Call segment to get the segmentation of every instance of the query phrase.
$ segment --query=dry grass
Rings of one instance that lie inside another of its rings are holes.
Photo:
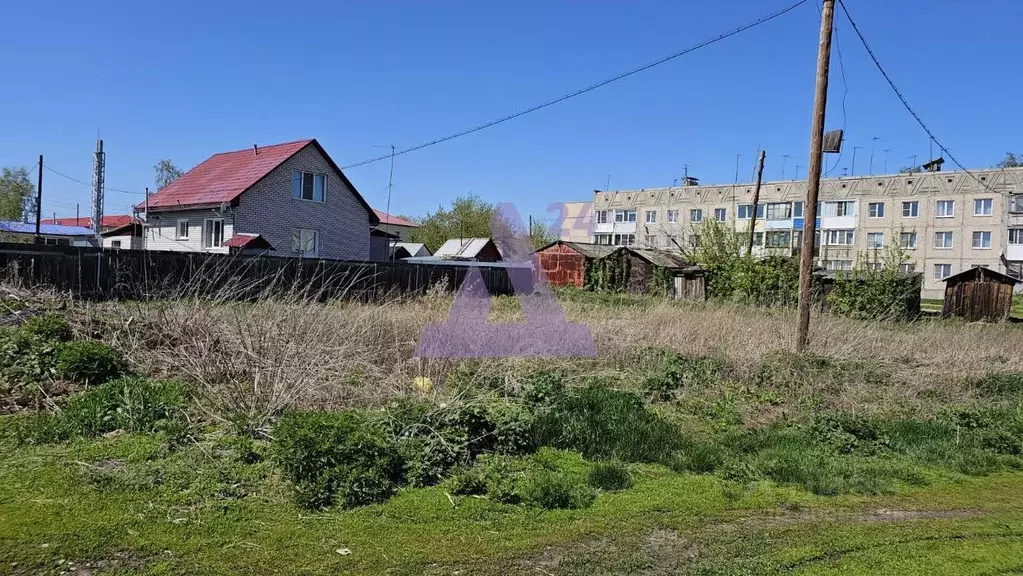
[[[452,296],[433,292],[425,297],[374,304],[349,302],[315,303],[301,297],[232,304],[212,299],[93,304],[81,315],[79,328],[100,335],[124,351],[134,366],[155,376],[184,378],[196,384],[208,413],[219,418],[238,418],[258,428],[286,407],[378,406],[399,395],[425,393],[412,384],[417,376],[427,376],[438,386],[460,363],[456,360],[425,360],[412,357],[424,326],[446,319]],[[1015,324],[989,325],[932,320],[906,324],[880,324],[824,315],[813,318],[811,352],[836,361],[866,361],[886,375],[883,385],[853,373],[839,382],[805,381],[799,390],[780,391],[786,398],[778,409],[764,408],[746,416],[753,420],[769,419],[793,406],[823,401],[831,407],[859,410],[897,406],[904,410],[935,409],[943,402],[971,400],[972,392],[966,380],[992,372],[1023,371],[1023,358],[1015,352],[1023,346],[1023,328]],[[636,380],[650,367],[638,364],[643,347],[664,347],[689,355],[707,355],[729,360],[739,379],[747,382],[767,356],[793,347],[795,311],[756,309],[710,303],[677,303],[640,297],[615,306],[569,293],[560,299],[570,321],[587,323],[595,337],[600,355],[597,359],[498,359],[479,362],[474,376],[481,380],[502,379],[511,386],[530,373],[556,367],[580,382],[597,375]],[[523,320],[513,298],[497,298],[488,322]],[[731,393],[725,384],[710,396]],[[443,394],[442,385],[427,394]]]

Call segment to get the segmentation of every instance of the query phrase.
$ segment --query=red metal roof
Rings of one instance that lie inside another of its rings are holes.
[[[375,209],[373,211],[380,220],[380,224],[410,227],[418,227],[417,224],[406,219],[388,214],[386,212]]]
[[[302,140],[287,143],[258,147],[258,152],[252,148],[231,152],[215,154],[149,198],[148,207],[153,209],[213,205],[230,202],[300,150],[314,140]],[[146,206],[145,202],[138,204],[137,209],[144,210]]]
[[[273,248],[260,234],[240,233],[236,233],[231,238],[224,242],[224,246],[235,248],[263,248],[273,250]]]
[[[79,226],[91,228],[91,218],[88,216],[80,217],[66,217],[42,219],[40,224],[54,224],[68,226]],[[101,218],[101,229],[106,229],[124,226],[134,221],[132,215],[108,215]]]

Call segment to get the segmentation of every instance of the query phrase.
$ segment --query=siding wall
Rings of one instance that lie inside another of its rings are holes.
[[[202,210],[167,212],[154,212],[149,217],[149,223],[145,229],[145,248],[151,250],[162,250],[195,252],[228,253],[227,247],[204,249],[202,240],[204,220],[210,218],[218,218],[218,210],[204,209]],[[224,213],[224,242],[233,236],[235,228],[234,222],[237,210],[227,207]],[[183,239],[177,237],[177,222],[181,219],[188,219],[188,238]]]

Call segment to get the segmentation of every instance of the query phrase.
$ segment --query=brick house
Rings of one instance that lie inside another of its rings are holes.
[[[217,154],[212,156],[149,198],[144,243],[148,250],[198,251],[228,253],[241,241],[230,242],[236,236],[246,239],[258,236],[274,249],[275,255],[364,261],[370,259],[371,229],[379,224],[379,218],[350,181],[315,139],[311,139]],[[141,203],[135,209],[146,212],[147,204]]]

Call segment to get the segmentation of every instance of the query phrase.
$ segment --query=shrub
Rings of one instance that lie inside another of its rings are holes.
[[[724,448],[719,444],[712,441],[704,441],[691,438],[685,438],[664,464],[676,472],[689,472],[699,474],[708,474],[714,472],[724,460]]]
[[[623,463],[618,461],[606,461],[595,463],[588,473],[587,480],[590,486],[600,490],[609,491],[617,491],[627,489],[632,486],[632,478],[627,466]]]
[[[816,416],[811,426],[810,432],[814,440],[818,443],[842,454],[848,454],[856,451],[862,453],[875,453],[885,450],[889,447],[888,440],[880,436],[871,423],[862,417],[844,413],[829,413]]]
[[[71,327],[67,320],[63,317],[57,314],[51,313],[47,313],[42,315],[33,316],[27,319],[21,326],[22,330],[48,341],[59,342],[66,342],[72,340],[73,334]]]
[[[296,500],[302,506],[316,509],[328,507],[336,503],[348,508],[385,500],[395,493],[402,480],[403,465],[398,450],[389,440],[386,431],[358,412],[292,412],[283,416],[274,429],[274,453],[285,475],[294,484]]]
[[[117,351],[105,344],[97,341],[80,340],[67,342],[60,346],[57,358],[57,372],[60,377],[79,383],[90,384],[99,384],[118,377],[124,372],[125,367],[121,356]]]
[[[0,374],[4,379],[0,391],[14,393],[31,385],[43,382],[53,374],[58,343],[40,337],[27,331],[11,327],[0,327]]]
[[[124,430],[130,432],[155,432],[163,422],[173,420],[179,416],[187,401],[187,391],[181,383],[129,377],[108,382],[71,398],[61,415],[79,435],[93,436],[116,430]]]
[[[670,400],[678,390],[684,388],[704,388],[728,376],[728,364],[722,360],[705,356],[691,357],[680,355],[671,351],[653,350],[651,354],[657,367],[652,375],[647,377],[644,384],[646,390],[650,392],[655,398],[662,400]]]
[[[651,462],[664,461],[680,445],[680,434],[677,428],[648,409],[637,395],[630,392],[611,389],[595,383],[586,387],[569,392],[553,405],[537,412],[536,421],[536,434],[537,444],[579,451],[587,459],[619,459],[629,462]]]
[[[565,394],[565,387],[562,374],[553,372],[541,372],[530,377],[526,380],[523,391],[523,398],[528,405],[535,406],[550,406],[561,400]]]
[[[446,482],[445,487],[454,495],[485,495],[493,501],[508,504],[524,504],[548,509],[567,508],[581,508],[591,505],[596,494],[587,486],[585,474],[580,471],[584,465],[579,455],[546,448],[531,456],[519,457],[497,454],[488,454],[480,457],[473,467],[458,467]]]
[[[584,480],[564,472],[541,469],[528,472],[522,480],[520,489],[522,502],[529,505],[546,509],[579,509],[589,507],[596,498],[595,492],[588,486]]]

